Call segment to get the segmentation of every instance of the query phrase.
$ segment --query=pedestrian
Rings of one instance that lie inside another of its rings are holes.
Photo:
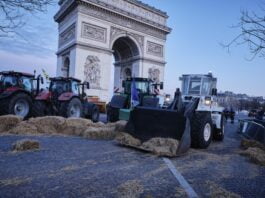
[[[230,115],[231,122],[233,125],[234,122],[235,112],[233,108],[234,107],[230,107],[230,113],[229,111]]]
[[[257,113],[255,118],[259,120],[263,120],[264,114],[264,109],[261,107],[260,107]]]

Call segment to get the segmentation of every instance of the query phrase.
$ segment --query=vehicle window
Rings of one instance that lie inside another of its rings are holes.
[[[210,94],[211,90],[211,81],[208,79],[203,79],[202,89],[202,93],[200,94],[205,95],[212,95]]]
[[[3,88],[7,88],[17,86],[17,78],[13,76],[4,76],[4,74],[1,78],[1,80]]]
[[[147,82],[135,82],[136,84],[136,88],[139,94],[140,93],[148,93],[149,85],[149,83]],[[130,94],[131,92],[131,87],[132,81],[126,81],[125,84],[125,93]]]
[[[189,90],[189,94],[201,95],[200,94],[201,84],[201,78],[195,78],[190,80]]]
[[[32,82],[30,78],[24,77],[19,78],[21,79],[21,81],[23,88],[24,89],[28,91],[32,91]]]
[[[73,93],[78,95],[79,93],[79,87],[78,82],[73,81],[72,84],[72,91]]]
[[[51,85],[51,91],[57,93],[59,93],[60,94],[64,92],[68,92],[69,90],[69,83],[64,81],[53,81]]]

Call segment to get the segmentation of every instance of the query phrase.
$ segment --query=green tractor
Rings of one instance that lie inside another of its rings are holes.
[[[131,111],[135,105],[136,104],[132,104],[132,87],[136,88],[137,93],[138,102],[137,106],[152,107],[159,107],[159,98],[157,97],[159,94],[159,89],[163,90],[163,83],[155,83],[150,79],[146,78],[132,77],[133,78],[128,78],[122,82],[123,92],[115,94],[107,105],[107,121],[110,122],[115,122],[119,120],[129,120],[129,116]]]

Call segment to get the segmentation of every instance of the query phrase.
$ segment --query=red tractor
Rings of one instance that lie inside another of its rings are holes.
[[[32,106],[35,96],[38,94],[40,85],[40,80],[43,84],[43,79],[40,75],[36,78],[32,74],[10,71],[6,71],[4,72],[0,72],[0,115],[12,114],[26,118],[30,117],[33,113],[33,109]],[[37,81],[37,88],[35,85],[34,81]]]
[[[43,91],[39,93],[35,99],[34,103],[34,107],[36,111],[36,116],[56,115],[66,117],[83,117],[88,118],[95,122],[99,121],[99,110],[97,106],[93,103],[87,101],[85,92],[85,88],[89,89],[89,83],[85,82],[83,83],[78,79],[72,78],[58,77],[50,78],[50,85],[48,90]]]

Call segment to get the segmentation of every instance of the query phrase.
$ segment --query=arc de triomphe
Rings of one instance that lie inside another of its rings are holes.
[[[90,89],[87,94],[99,96],[104,101],[109,101],[114,89],[121,89],[122,80],[129,76],[142,77],[148,77],[158,82],[164,80],[165,56],[165,46],[167,34],[172,30],[166,25],[168,17],[166,13],[152,7],[137,0],[59,0],[60,9],[54,17],[59,26],[59,40],[57,56],[57,76],[68,76],[75,77],[90,82]]]

